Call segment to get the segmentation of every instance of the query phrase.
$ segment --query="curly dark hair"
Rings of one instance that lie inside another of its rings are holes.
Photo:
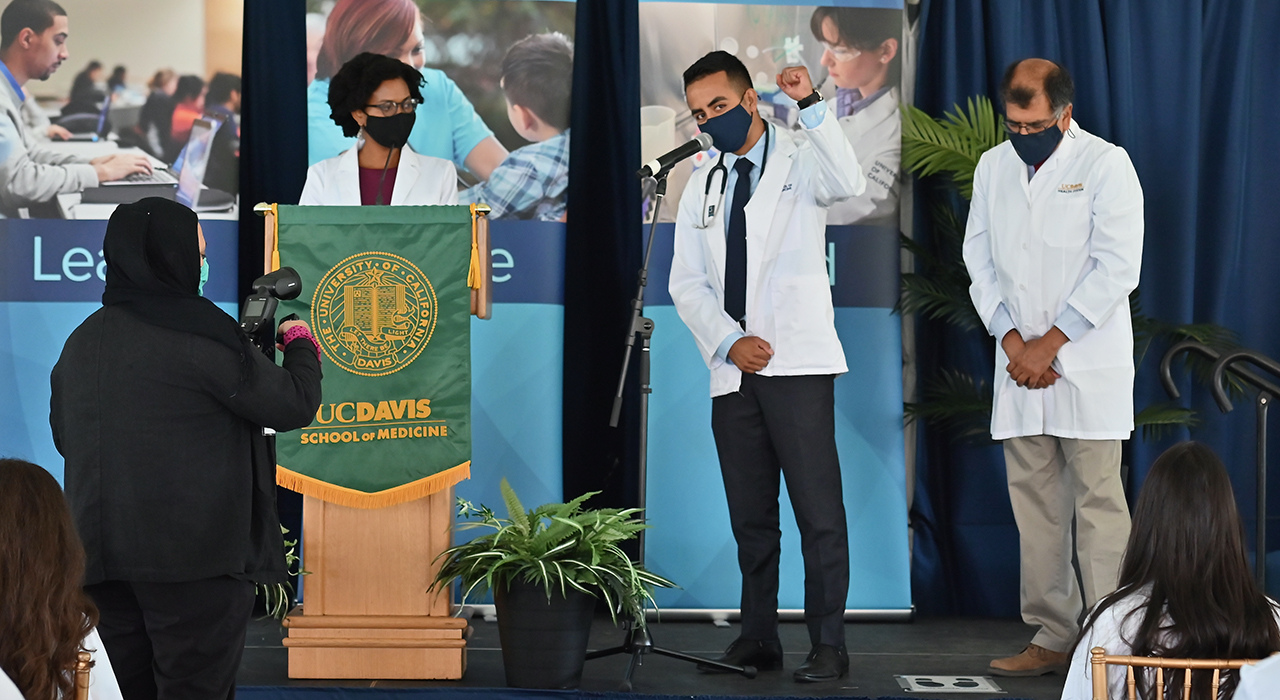
[[[345,136],[354,137],[359,133],[360,127],[350,113],[365,109],[371,96],[384,81],[401,79],[406,83],[411,97],[420,102],[422,98],[420,87],[426,81],[416,69],[394,58],[367,52],[356,56],[344,64],[331,80],[328,93],[328,103],[331,109],[331,119],[342,128]]]
[[[73,673],[84,638],[98,623],[99,613],[81,587],[85,570],[85,554],[62,490],[53,476],[37,465],[15,459],[0,459],[0,631],[0,666],[26,698],[73,697]]]

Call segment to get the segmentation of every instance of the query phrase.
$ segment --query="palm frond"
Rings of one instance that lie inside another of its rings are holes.
[[[1166,402],[1149,405],[1134,417],[1135,427],[1141,427],[1144,440],[1160,440],[1172,429],[1178,427],[1195,428],[1200,422],[1196,412],[1192,409],[1179,406],[1171,402]]]
[[[938,174],[948,174],[963,197],[971,199],[974,171],[982,154],[1005,140],[1005,131],[1000,125],[993,106],[985,96],[969,97],[966,110],[957,105],[941,119],[934,119],[915,106],[902,105],[902,160],[906,170],[922,177]]]
[[[904,403],[904,414],[907,422],[918,419],[936,426],[958,438],[968,439],[979,438],[984,435],[989,436],[993,397],[991,384],[964,372],[944,368],[923,389],[921,403]]]

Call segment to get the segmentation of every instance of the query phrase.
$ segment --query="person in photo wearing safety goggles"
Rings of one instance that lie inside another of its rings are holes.
[[[811,32],[824,48],[819,64],[829,72],[822,91],[833,96],[826,102],[859,157],[867,185],[865,193],[831,205],[828,212],[828,224],[896,225],[901,177],[901,123],[899,86],[901,78],[900,40],[903,30],[901,9],[836,7],[817,7],[810,18]]]

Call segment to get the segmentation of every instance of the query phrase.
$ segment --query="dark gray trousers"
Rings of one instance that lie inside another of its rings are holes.
[[[844,645],[843,617],[849,582],[848,535],[834,431],[834,376],[826,375],[770,377],[744,373],[740,392],[713,398],[712,427],[719,457],[743,581],[741,598],[742,638],[760,640],[777,639],[780,532],[779,517],[780,477],[784,477],[800,531],[805,573],[805,617],[812,644]]]

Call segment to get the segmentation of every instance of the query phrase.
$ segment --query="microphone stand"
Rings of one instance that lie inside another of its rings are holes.
[[[644,297],[650,260],[662,201],[666,191],[669,169],[660,172],[656,179],[649,177],[643,180],[644,191],[654,196],[653,218],[651,222],[642,266],[638,274],[638,290],[632,302],[632,314],[625,341],[626,349],[611,413],[610,426],[616,428],[619,423],[627,375],[637,336],[640,338],[639,374],[640,386],[639,400],[640,422],[638,468],[639,491],[638,506],[646,520],[647,446],[649,395],[653,392],[650,385],[650,359],[651,339],[654,327],[653,321],[643,315]],[[623,623],[624,639],[620,645],[586,654],[585,660],[590,660],[621,654],[631,656],[620,687],[621,692],[630,692],[632,688],[632,677],[637,666],[642,665],[642,656],[653,653],[725,672],[739,673],[748,678],[756,677],[756,668],[752,666],[736,666],[656,646],[646,625],[627,620]],[[645,558],[645,531],[638,534],[639,554],[637,563],[643,566]]]

